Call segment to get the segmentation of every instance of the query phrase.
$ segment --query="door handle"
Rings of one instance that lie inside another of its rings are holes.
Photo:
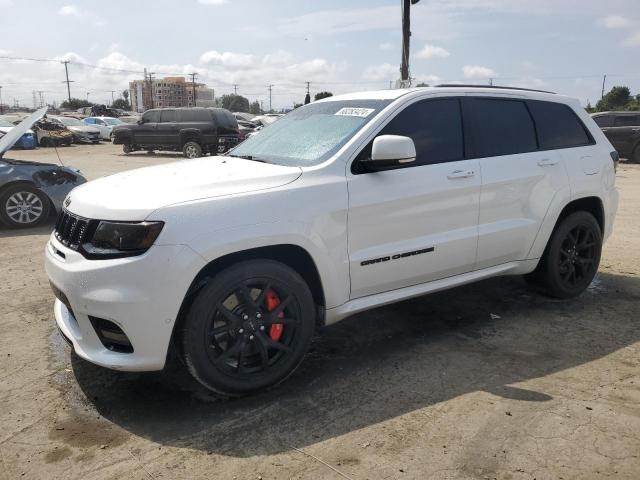
[[[550,159],[543,159],[539,161],[538,162],[538,166],[544,167],[547,166],[552,166],[558,164],[558,160]]]
[[[456,170],[447,175],[448,180],[449,179],[456,179],[469,178],[474,176],[475,172],[471,170]]]

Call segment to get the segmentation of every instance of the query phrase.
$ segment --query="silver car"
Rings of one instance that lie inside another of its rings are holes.
[[[46,113],[46,107],[32,114],[0,139],[0,223],[13,228],[21,228],[33,226],[45,221],[50,215],[52,209],[57,212],[61,210],[63,200],[74,187],[87,181],[78,170],[53,164],[8,159],[3,156],[26,131]]]

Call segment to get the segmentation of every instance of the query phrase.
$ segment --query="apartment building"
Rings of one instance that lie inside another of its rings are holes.
[[[214,90],[201,83],[195,83],[195,104],[193,93],[194,85],[183,77],[165,77],[165,78],[149,80],[137,80],[130,82],[129,86],[131,106],[134,111],[141,112],[151,108],[182,107],[187,107],[198,106],[207,107],[214,106]]]

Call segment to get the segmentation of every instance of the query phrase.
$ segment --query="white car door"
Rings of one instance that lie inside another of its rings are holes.
[[[348,239],[351,286],[351,299],[426,282],[471,271],[475,262],[477,243],[477,225],[481,179],[477,160],[466,160],[460,99],[454,97],[419,101],[408,106],[393,118],[378,134],[404,135],[413,138],[416,147],[417,157],[415,162],[402,167],[378,172],[366,172],[359,160],[370,156],[371,142],[357,157],[347,173],[349,194]]]
[[[97,118],[95,120],[95,124],[94,126],[100,130],[101,138],[104,139],[109,139],[111,131],[110,127],[101,119]]]
[[[482,181],[480,201],[478,250],[476,269],[481,269],[513,261],[526,259],[554,197],[563,190],[566,196],[570,194],[569,180],[560,155],[554,148],[546,148],[540,145],[532,110],[531,102],[516,98],[474,97],[465,100],[465,117],[470,119],[469,137],[473,145],[473,154],[479,158]]]

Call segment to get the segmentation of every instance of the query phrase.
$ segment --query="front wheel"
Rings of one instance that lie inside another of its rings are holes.
[[[0,196],[0,220],[9,227],[16,228],[25,228],[34,226],[39,224],[46,220],[50,211],[50,203],[45,194],[30,185],[24,184],[19,184],[5,190]]]
[[[601,256],[602,244],[602,232],[596,219],[589,212],[580,211],[569,215],[559,224],[553,233],[539,267],[530,277],[536,284],[543,288],[546,293],[553,297],[565,299],[575,297],[584,291],[589,285],[597,272]]]
[[[253,260],[240,263],[225,270],[219,274],[199,292],[188,311],[180,333],[179,342],[185,362],[191,374],[205,387],[218,393],[231,396],[247,394],[274,386],[289,376],[301,362],[310,344],[315,324],[315,307],[310,290],[300,275],[285,264],[270,260]]]

